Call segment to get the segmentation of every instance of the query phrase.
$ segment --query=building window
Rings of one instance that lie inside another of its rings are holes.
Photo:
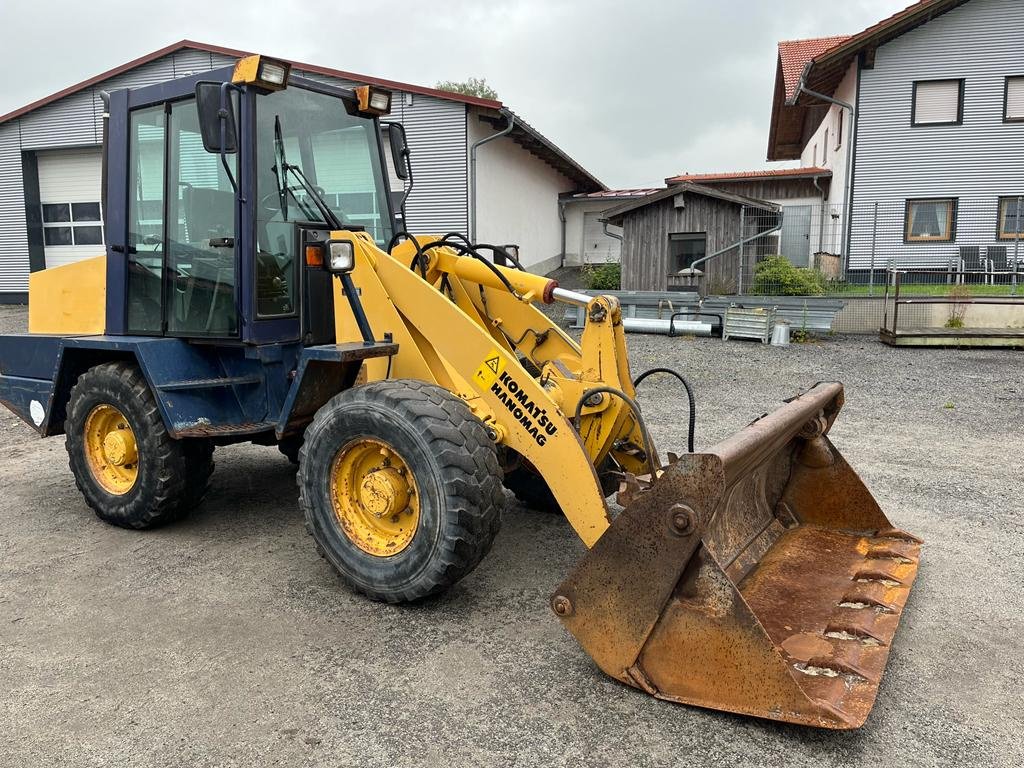
[[[949,125],[962,124],[963,112],[964,80],[959,80],[944,80],[918,81],[913,84],[912,119],[912,126]]]
[[[830,129],[826,128],[824,133],[823,150],[823,155],[822,159],[823,165],[827,165],[828,160],[829,144],[829,130]]]
[[[703,232],[697,233],[669,233],[669,249],[670,267],[677,271],[690,268],[694,263],[706,255],[706,245],[707,235]]]
[[[1003,197],[999,199],[999,240],[1024,240],[1024,195],[1011,197]]]
[[[835,136],[835,148],[838,152],[842,144],[842,135],[844,118],[844,114],[841,108],[837,113]]]
[[[1005,78],[1004,103],[1004,120],[1007,122],[1024,122],[1024,76],[1015,76]]]
[[[906,204],[905,242],[951,242],[955,236],[956,198],[908,200]]]
[[[812,158],[812,167],[818,167],[818,147],[816,143],[813,147]]]
[[[44,241],[45,246],[99,245],[103,245],[103,226],[100,202],[75,202],[73,203],[42,203],[42,214]]]

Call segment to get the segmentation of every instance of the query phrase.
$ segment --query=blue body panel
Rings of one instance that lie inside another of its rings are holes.
[[[279,436],[302,427],[322,404],[337,392],[352,385],[362,359],[395,353],[395,344],[338,344],[304,347],[296,343],[255,346],[205,344],[164,337],[93,336],[69,337],[24,334],[0,336],[0,401],[44,436],[62,433],[65,408],[72,384],[82,372],[97,364],[117,360],[136,361],[154,394],[169,432],[175,437],[213,437],[239,440],[258,433],[274,432]]]

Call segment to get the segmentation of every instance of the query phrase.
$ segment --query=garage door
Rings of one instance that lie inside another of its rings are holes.
[[[38,153],[37,157],[45,258],[48,268],[104,254],[101,203],[101,153],[99,149],[81,149]]]
[[[583,262],[590,264],[597,263],[616,262],[620,261],[620,240],[609,237],[604,233],[601,218],[604,212],[585,212],[584,217],[584,245]],[[621,235],[623,230],[619,227],[609,226],[608,231]]]

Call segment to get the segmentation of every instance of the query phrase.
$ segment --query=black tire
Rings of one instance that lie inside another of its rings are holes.
[[[168,434],[151,391],[137,366],[126,361],[98,365],[81,375],[70,393],[65,424],[66,444],[70,466],[77,485],[87,503],[102,520],[117,526],[134,529],[153,528],[179,519],[201,500],[207,489],[213,469],[212,444],[205,440],[183,441],[175,440]],[[138,449],[138,473],[132,488],[120,496],[107,491],[94,476],[85,453],[85,421],[96,406],[105,404],[117,408],[125,418],[134,434]]]
[[[214,447],[212,440],[195,438],[180,441],[184,447],[186,460],[186,484],[185,491],[182,501],[182,508],[187,512],[200,504],[209,490],[213,473],[215,468],[215,463],[213,459]]]
[[[503,485],[525,506],[533,510],[551,514],[562,514],[561,508],[543,477],[531,466],[521,462],[520,465],[506,472]],[[614,470],[614,465],[610,460],[606,460],[598,471],[602,492],[605,498],[612,496],[619,489],[619,479]]]
[[[279,452],[289,460],[292,464],[297,466],[299,463],[299,454],[304,441],[304,433],[296,435],[290,435],[282,438],[277,445]]]
[[[495,446],[467,404],[441,387],[413,380],[389,380],[353,388],[338,395],[321,408],[306,431],[297,480],[307,527],[322,555],[352,588],[376,600],[394,603],[414,601],[448,589],[474,569],[490,549],[499,528],[504,496]],[[331,498],[331,472],[337,453],[354,439],[367,437],[386,442],[400,453],[418,488],[419,522],[411,541],[403,550],[388,556],[372,555],[354,544],[339,524]]]

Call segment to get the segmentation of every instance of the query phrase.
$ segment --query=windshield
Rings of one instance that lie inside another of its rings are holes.
[[[268,252],[275,253],[290,250],[292,233],[284,223],[298,221],[321,221],[325,218],[318,210],[317,203],[303,187],[306,182],[345,226],[361,226],[383,247],[393,235],[387,197],[387,190],[381,165],[375,121],[365,117],[349,114],[344,101],[338,97],[293,87],[257,98],[257,182],[259,233]],[[282,238],[288,241],[288,248],[283,247]]]

